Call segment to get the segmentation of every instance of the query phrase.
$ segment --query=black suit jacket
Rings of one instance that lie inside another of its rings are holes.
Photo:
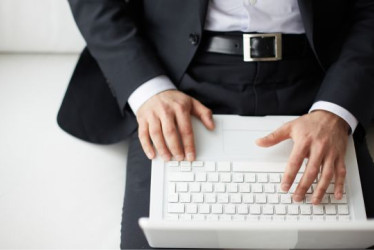
[[[198,48],[202,36],[208,1],[200,0],[69,0],[76,22],[87,43],[87,48],[83,51],[70,83],[58,116],[58,123],[66,131],[75,136],[87,141],[104,144],[113,143],[123,139],[136,128],[136,119],[127,104],[128,97],[135,89],[148,80],[165,73],[177,86]],[[360,121],[358,131],[363,131],[368,125],[374,111],[374,0],[299,0],[299,5],[308,40],[317,59],[325,72],[325,77],[316,96],[315,101],[322,100],[335,103],[347,109]]]

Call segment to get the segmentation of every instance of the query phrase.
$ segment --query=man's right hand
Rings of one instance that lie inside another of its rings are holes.
[[[191,161],[195,160],[195,151],[193,131],[191,121],[191,115],[195,116],[210,130],[214,130],[214,123],[211,110],[206,107],[195,99],[177,90],[168,90],[155,95],[147,100],[139,109],[136,114],[139,127],[138,130],[138,135],[143,149],[149,159],[153,159],[156,154],[155,149],[166,162],[172,157],[176,160],[180,161],[184,159]]]

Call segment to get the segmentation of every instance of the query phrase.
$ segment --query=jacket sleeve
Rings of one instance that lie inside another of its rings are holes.
[[[369,125],[374,113],[374,1],[370,0],[355,0],[348,31],[346,30],[347,34],[344,39],[340,54],[338,58],[331,66],[328,70],[320,88],[316,101],[320,100],[334,103],[346,109],[354,115],[362,126],[365,128]]]
[[[101,69],[104,74],[121,110],[123,110],[131,93],[143,83],[155,77],[165,73],[151,45],[140,34],[137,24],[130,14],[134,12],[132,5],[123,0],[68,0],[75,20],[87,44],[88,49],[98,63]]]

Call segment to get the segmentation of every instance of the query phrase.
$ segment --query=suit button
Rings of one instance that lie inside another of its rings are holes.
[[[197,45],[199,43],[200,37],[197,33],[191,33],[189,36],[189,40],[192,45]]]

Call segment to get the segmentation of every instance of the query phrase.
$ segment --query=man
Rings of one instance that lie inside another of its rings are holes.
[[[325,0],[321,1],[297,0],[274,1],[266,0],[145,0],[141,1],[101,0],[69,0],[77,25],[87,41],[87,49],[82,53],[57,119],[61,127],[78,138],[97,143],[113,143],[130,136],[130,143],[122,231],[121,248],[140,248],[149,247],[137,225],[137,218],[148,215],[149,203],[150,159],[154,158],[157,152],[166,160],[195,159],[193,135],[190,120],[191,115],[198,117],[208,129],[214,129],[213,113],[222,113],[246,115],[303,115],[256,142],[259,146],[268,147],[290,138],[295,142],[281,185],[285,191],[290,188],[304,158],[308,158],[307,168],[293,196],[296,201],[301,200],[321,169],[321,178],[313,195],[313,204],[319,204],[331,180],[335,178],[335,198],[341,199],[346,170],[344,159],[348,133],[354,133],[355,142],[367,214],[374,216],[374,202],[368,191],[373,189],[374,168],[365,143],[365,132],[374,111],[374,3],[370,0]],[[242,41],[243,32],[262,34],[250,40],[251,46],[251,62],[243,61],[244,45]],[[281,33],[282,44],[277,47],[279,36],[273,33]],[[261,33],[273,34],[267,38]],[[260,61],[265,58],[272,61]]]

